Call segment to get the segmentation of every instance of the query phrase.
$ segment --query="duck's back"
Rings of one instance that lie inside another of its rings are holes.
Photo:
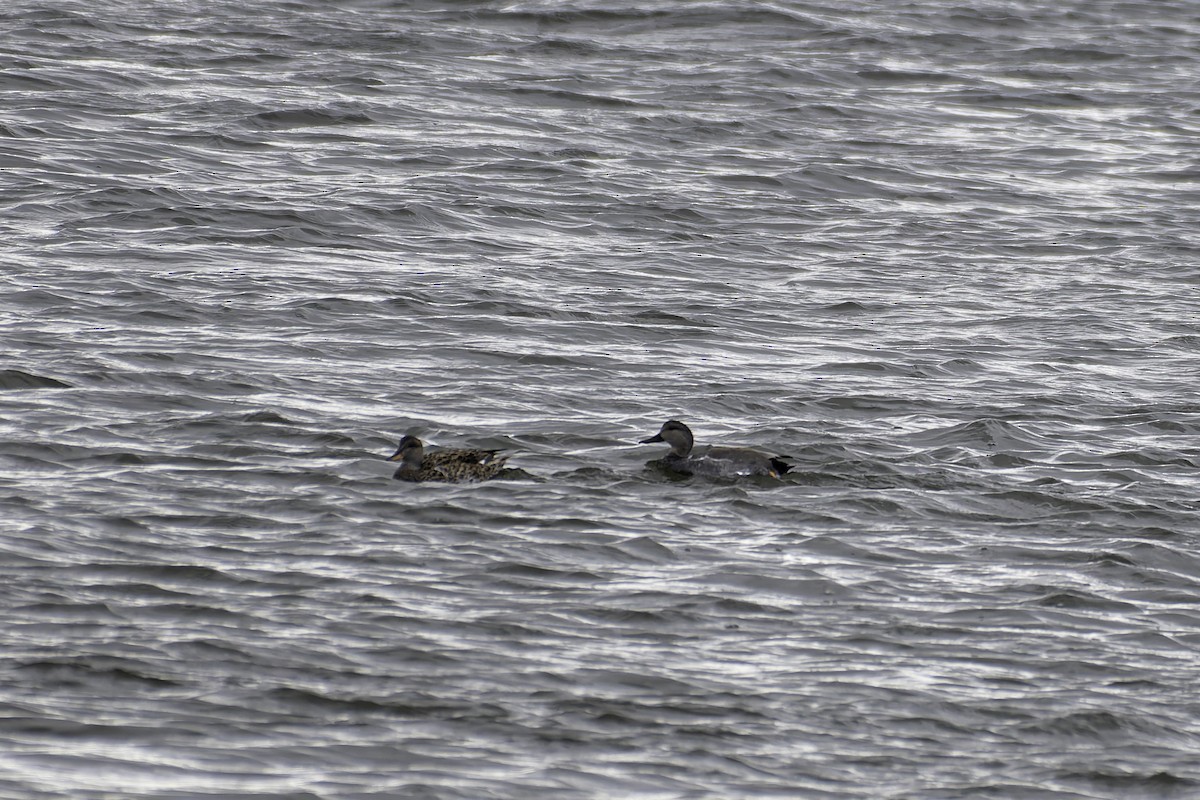
[[[471,449],[448,449],[434,452],[426,455],[421,471],[431,470],[443,476],[441,480],[456,482],[464,482],[486,480],[492,478],[502,470],[507,459],[503,457],[496,457],[499,451]]]
[[[666,469],[683,474],[731,478],[758,475],[780,478],[791,466],[777,458],[769,457],[757,451],[746,448],[714,446],[697,450],[686,456],[670,454],[658,462]]]
[[[498,450],[468,449],[443,449],[430,452],[425,455],[424,463],[433,464],[440,466],[456,463],[479,465],[494,463],[498,460],[502,461],[505,459],[497,459]]]

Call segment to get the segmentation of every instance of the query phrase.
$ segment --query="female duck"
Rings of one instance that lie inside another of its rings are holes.
[[[397,451],[385,460],[400,462],[400,466],[393,475],[394,479],[413,482],[476,482],[491,479],[501,472],[508,457],[496,457],[500,450],[464,449],[442,449],[426,454],[422,442],[417,437],[406,435],[400,441]]]
[[[668,420],[662,427],[659,433],[639,443],[667,442],[672,448],[667,455],[654,463],[670,471],[687,475],[697,474],[721,477],[735,477],[760,475],[778,478],[793,467],[778,457],[771,457],[754,450],[746,448],[713,446],[693,454],[694,439],[691,430],[683,423],[676,420]]]

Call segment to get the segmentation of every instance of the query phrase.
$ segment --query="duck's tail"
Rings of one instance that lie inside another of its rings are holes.
[[[770,462],[774,470],[781,476],[785,474],[795,466],[782,459],[787,457],[771,457]]]
[[[478,462],[482,464],[501,466],[505,463],[511,454],[500,455],[504,450],[492,450],[482,451],[482,457]]]

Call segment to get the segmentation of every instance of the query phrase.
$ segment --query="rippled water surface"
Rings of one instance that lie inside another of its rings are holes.
[[[893,798],[1190,798],[1200,795],[1200,392],[1200,238],[1200,8],[1193,2],[664,3],[424,2],[11,2],[0,9],[0,512],[0,798]],[[645,464],[666,449],[638,443],[670,417],[687,421],[700,442],[751,446],[796,464],[782,480],[677,478]],[[519,472],[485,484],[401,484],[383,459],[406,432],[437,446],[506,448]]]

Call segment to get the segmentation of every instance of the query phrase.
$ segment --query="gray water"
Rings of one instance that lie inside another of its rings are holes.
[[[112,798],[1192,798],[1200,796],[1200,398],[1196,379],[1200,340],[1200,7],[1194,2],[631,2],[12,1],[0,13],[0,168],[0,798]],[[687,421],[701,443],[749,445],[796,464],[782,480],[677,479],[645,465],[665,448],[638,444],[670,417]],[[383,459],[406,432],[437,446],[505,447],[517,474],[483,484],[403,484]]]

